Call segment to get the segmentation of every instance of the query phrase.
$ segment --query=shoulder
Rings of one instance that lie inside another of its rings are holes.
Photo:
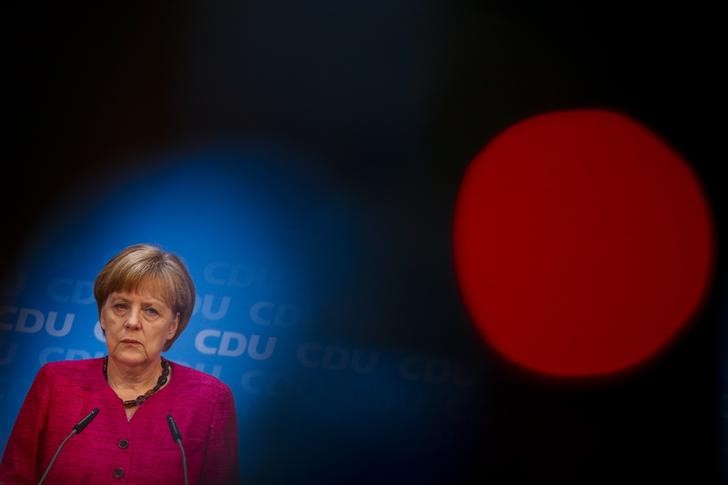
[[[103,367],[103,358],[92,358],[94,359],[72,360],[50,362],[43,365],[38,372],[39,377],[56,379],[66,377],[78,380],[83,377],[92,375],[97,372],[101,375]]]
[[[97,388],[105,383],[102,372],[103,366],[103,358],[51,362],[43,365],[36,374],[29,391],[31,395],[46,394],[50,395],[57,392],[64,394],[73,394],[81,390],[88,390]]]
[[[205,397],[218,400],[223,399],[232,399],[232,393],[229,386],[216,377],[181,364],[170,361],[172,368],[172,374],[171,381],[182,386],[185,390],[193,390],[196,394],[205,396]]]

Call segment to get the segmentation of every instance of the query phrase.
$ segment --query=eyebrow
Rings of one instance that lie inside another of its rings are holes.
[[[153,305],[166,304],[164,301],[156,299],[145,299],[140,302],[144,305]],[[132,301],[124,296],[116,294],[118,295],[111,297],[111,300],[115,302],[126,302],[128,303]]]

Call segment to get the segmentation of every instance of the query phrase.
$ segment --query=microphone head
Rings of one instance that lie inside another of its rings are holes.
[[[181,441],[181,435],[179,430],[171,414],[167,414],[167,420],[168,424],[172,437],[174,441]]]
[[[99,412],[99,407],[93,408],[91,412],[72,428],[77,432],[75,433],[80,433],[96,416]]]

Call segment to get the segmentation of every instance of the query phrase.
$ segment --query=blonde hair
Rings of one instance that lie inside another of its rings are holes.
[[[97,276],[94,285],[94,294],[100,316],[103,305],[111,293],[118,291],[135,291],[142,283],[153,282],[162,290],[161,298],[179,317],[179,323],[175,335],[165,343],[163,350],[168,350],[186,327],[192,314],[195,301],[195,286],[185,266],[178,256],[152,244],[135,244],[124,249],[106,263]]]

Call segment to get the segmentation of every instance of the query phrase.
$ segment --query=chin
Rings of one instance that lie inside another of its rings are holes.
[[[118,351],[111,355],[113,358],[121,363],[128,364],[128,365],[139,364],[146,362],[152,358],[141,349],[135,349],[131,350],[123,349]]]

